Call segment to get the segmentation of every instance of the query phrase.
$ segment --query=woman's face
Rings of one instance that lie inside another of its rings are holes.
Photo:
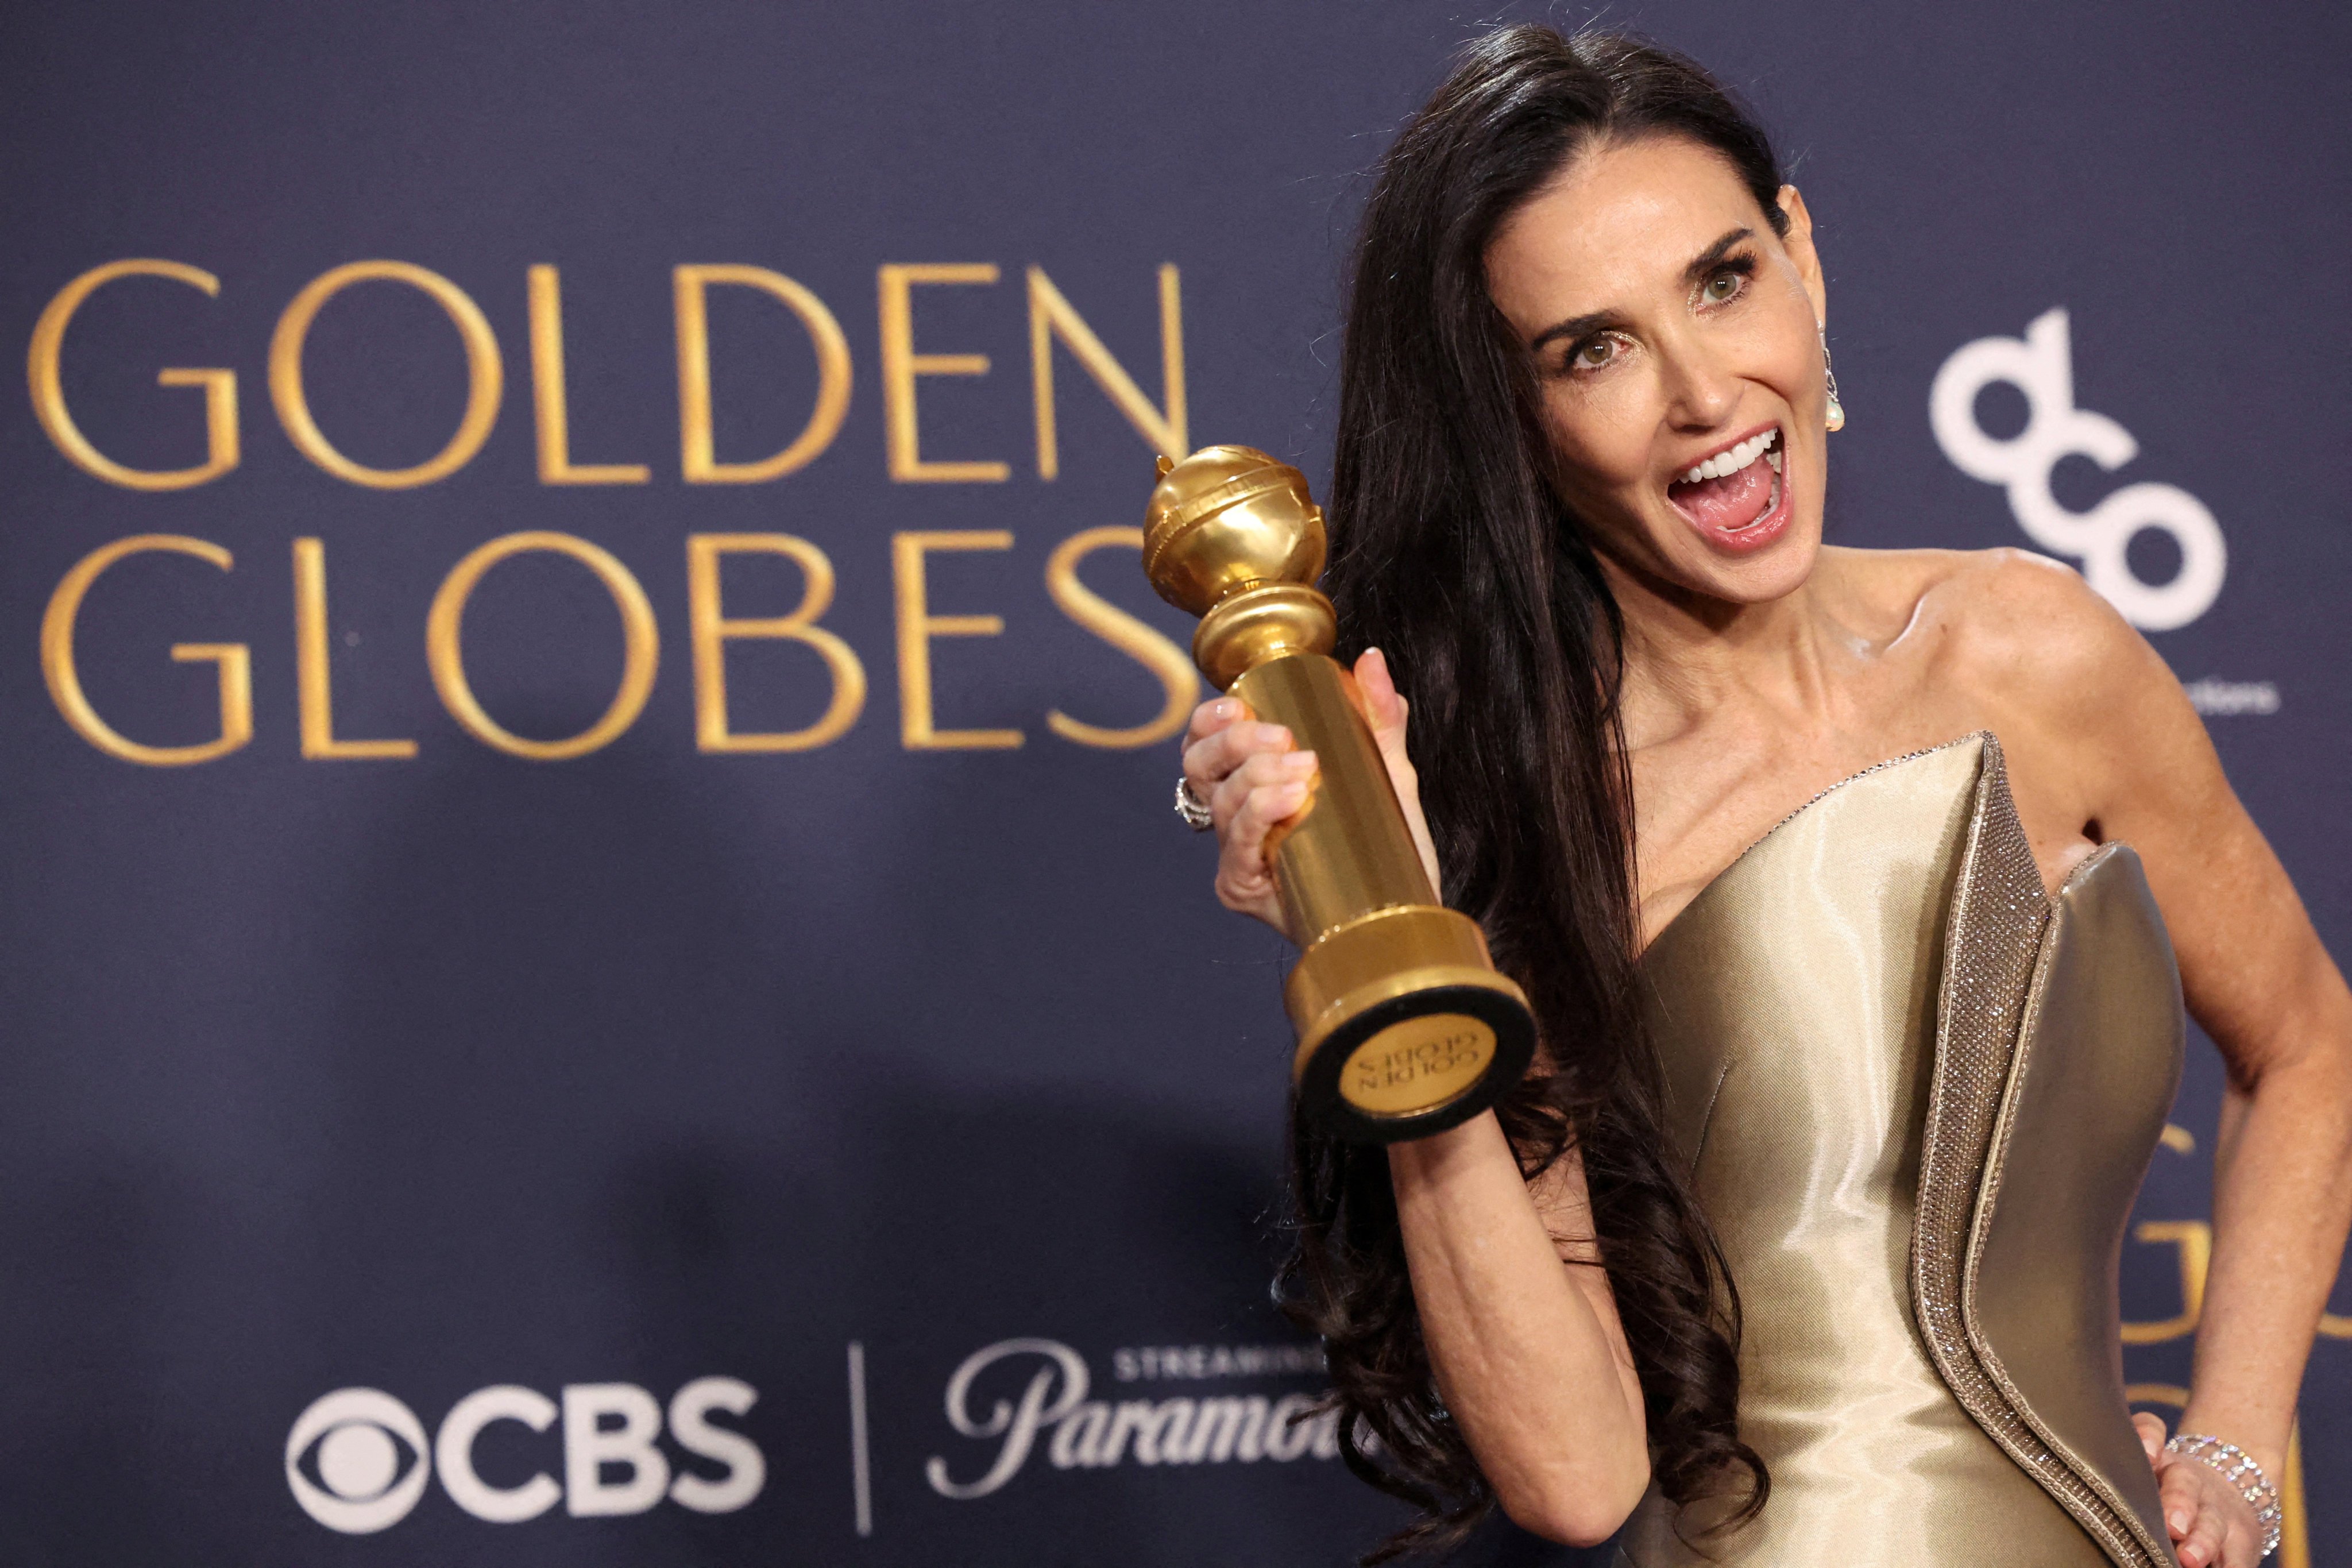
[[[1561,495],[1587,524],[1604,560],[1670,594],[1679,590],[1736,604],[1761,603],[1791,592],[1809,575],[1820,542],[1825,469],[1825,378],[1817,325],[1826,313],[1809,217],[1793,186],[1779,193],[1790,231],[1780,239],[1724,156],[1687,139],[1657,137],[1601,145],[1578,157],[1502,226],[1485,258],[1489,294],[1535,364]]]

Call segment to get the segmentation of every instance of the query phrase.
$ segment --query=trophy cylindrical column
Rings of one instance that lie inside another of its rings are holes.
[[[1288,925],[1303,952],[1285,988],[1285,1003],[1298,1037],[1292,1074],[1303,1108],[1323,1123],[1360,1141],[1386,1142],[1440,1130],[1475,1114],[1520,1075],[1532,1047],[1532,1026],[1517,987],[1494,970],[1475,922],[1439,904],[1346,671],[1325,655],[1302,652],[1255,665],[1229,688],[1260,720],[1286,726],[1299,747],[1315,752],[1318,768],[1306,805],[1275,834],[1269,856]]]
[[[1310,585],[1323,561],[1322,521],[1297,471],[1247,447],[1219,447],[1163,468],[1146,538],[1146,568],[1161,595],[1203,617],[1193,642],[1194,659],[1214,685],[1244,701],[1258,720],[1283,725],[1318,762],[1305,805],[1269,837],[1269,866],[1301,956],[1285,985],[1285,1005],[1299,1037],[1292,1073],[1302,1113],[1354,1142],[1394,1142],[1444,1130],[1484,1110],[1520,1079],[1534,1051],[1535,1026],[1519,987],[1494,969],[1477,924],[1438,901],[1349,675],[1329,656],[1336,630],[1329,602]]]
[[[1306,805],[1273,836],[1275,871],[1289,927],[1303,949],[1322,934],[1373,909],[1437,901],[1379,752],[1349,688],[1352,681],[1335,661],[1318,653],[1291,655],[1255,666],[1228,688],[1258,719],[1289,728],[1298,748],[1315,752],[1318,765]]]

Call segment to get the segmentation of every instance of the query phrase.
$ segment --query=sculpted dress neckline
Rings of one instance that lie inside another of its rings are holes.
[[[1619,1552],[1629,1567],[1841,1563],[1859,1568],[1957,1568],[1993,1562],[2059,1568],[2151,1568],[2172,1563],[2154,1483],[2124,1400],[2116,1279],[2128,1212],[2178,1087],[2184,1023],[2171,950],[2136,853],[2105,845],[2047,895],[2010,797],[1999,742],[1989,731],[1865,769],[1784,818],[1670,920],[1641,959],[1650,1027],[1666,1069],[1668,1132],[1722,1244],[1743,1309],[1741,1433],[1771,1469],[1772,1495],[1760,1519],[1729,1532],[1700,1533],[1728,1508],[1701,1503],[1681,1516],[1654,1492],[1627,1524]]]

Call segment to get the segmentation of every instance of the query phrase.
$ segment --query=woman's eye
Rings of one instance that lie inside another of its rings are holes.
[[[1703,286],[1702,294],[1704,300],[1710,304],[1719,304],[1727,301],[1738,293],[1743,280],[1738,273],[1727,270],[1715,275]]]
[[[1604,337],[1591,340],[1580,347],[1570,356],[1571,369],[1587,370],[1603,368],[1617,356],[1618,346],[1614,340]]]

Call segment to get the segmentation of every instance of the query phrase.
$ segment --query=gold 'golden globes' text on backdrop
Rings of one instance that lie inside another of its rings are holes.
[[[1313,586],[1326,557],[1323,520],[1299,471],[1248,447],[1212,446],[1162,469],[1149,504],[1143,564],[1157,593],[1202,620],[1192,642],[1193,658],[1213,686],[1244,700],[1257,718],[1286,726],[1319,765],[1306,805],[1269,837],[1268,856],[1291,933],[1304,950],[1285,987],[1285,1004],[1299,1037],[1293,1076],[1302,1111],[1340,1135],[1360,1142],[1396,1142],[1451,1128],[1489,1106],[1521,1078],[1533,1051],[1534,1024],[1519,988],[1494,969],[1477,924],[1438,902],[1348,674],[1332,659],[1337,626],[1331,603]]]

